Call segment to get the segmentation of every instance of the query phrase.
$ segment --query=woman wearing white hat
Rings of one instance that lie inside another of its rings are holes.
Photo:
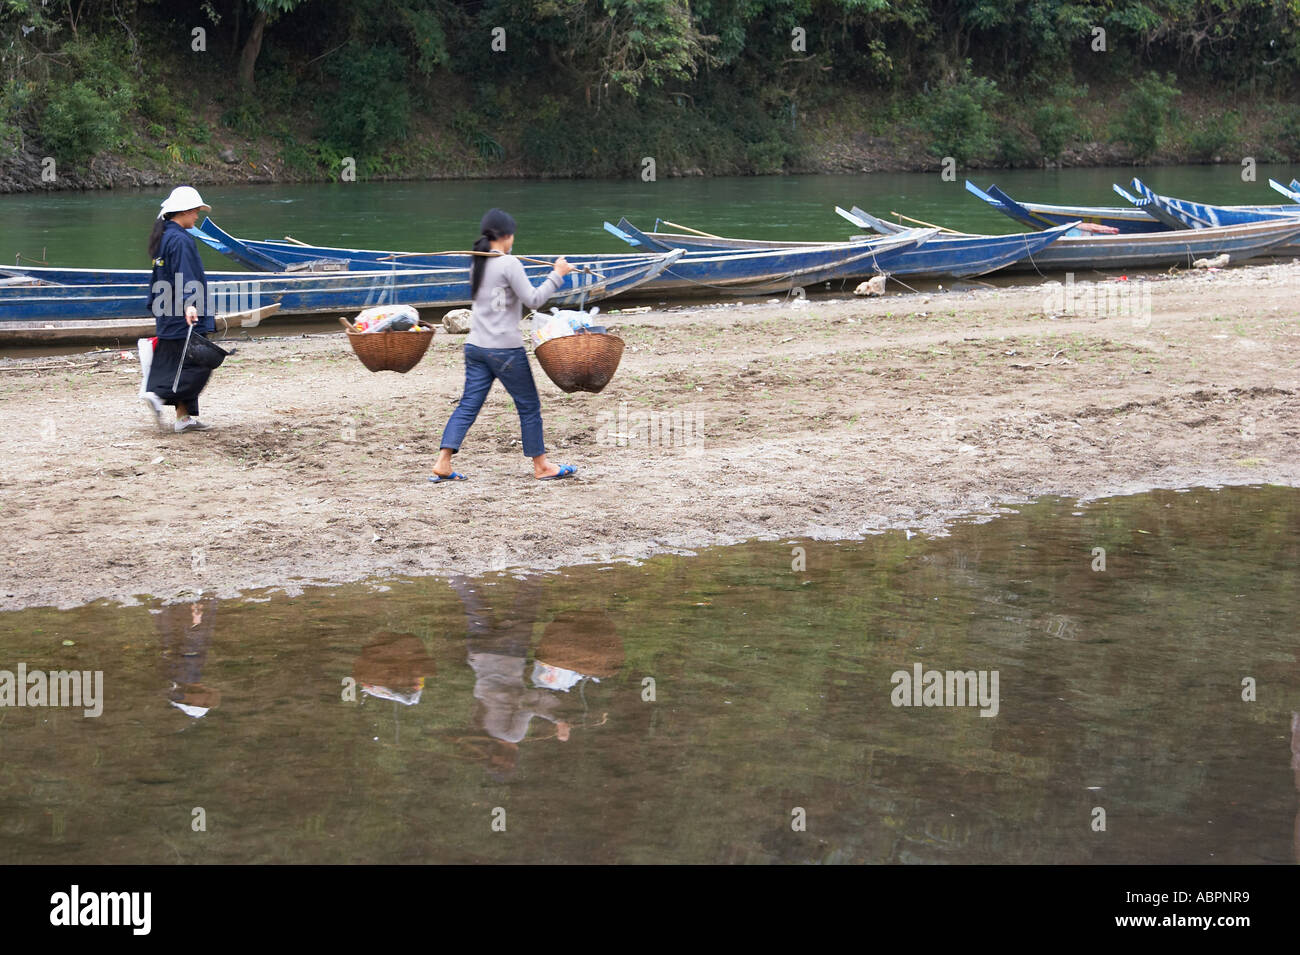
[[[160,428],[167,429],[162,417],[163,405],[174,405],[176,410],[175,432],[206,430],[209,426],[198,420],[198,397],[208,381],[211,370],[182,362],[189,325],[194,325],[194,333],[206,335],[215,331],[215,321],[210,307],[205,274],[195,241],[186,230],[196,225],[201,211],[209,209],[195,189],[186,185],[175,188],[163,203],[150,235],[148,249],[153,266],[149,309],[155,317],[158,342],[148,371],[143,398]],[[182,371],[177,382],[178,365]]]

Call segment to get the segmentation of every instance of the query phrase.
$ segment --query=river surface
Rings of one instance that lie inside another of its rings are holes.
[[[1300,849],[1299,491],[1287,487],[1169,490],[1088,502],[1051,498],[952,526],[950,536],[931,538],[899,530],[855,542],[774,541],[540,575],[505,570],[472,580],[397,580],[229,600],[0,614],[1,669],[102,671],[102,715],[41,707],[0,708],[0,863],[432,862],[1015,863],[1293,863]],[[972,673],[987,694],[974,705],[896,705],[914,669]]]
[[[639,180],[467,181],[354,183],[204,187],[201,191],[217,223],[236,236],[265,239],[291,236],[314,245],[420,251],[466,249],[477,234],[481,213],[494,205],[510,211],[518,221],[517,253],[626,252],[628,247],[602,230],[602,222],[625,216],[640,228],[651,228],[658,217],[715,234],[788,240],[837,240],[859,231],[836,215],[833,207],[857,205],[885,218],[892,211],[958,230],[992,233],[1023,231],[1019,225],[965,192],[960,172],[956,182],[944,182],[938,173],[883,173],[867,175],[665,179],[648,184]],[[165,189],[75,193],[61,192],[0,196],[0,263],[13,263],[16,254],[64,267],[147,268],[146,239]],[[995,181],[1016,198],[1070,204],[1125,205],[1110,187],[1138,174],[1157,191],[1214,204],[1269,204],[1287,201],[1266,186],[1269,176],[1288,183],[1298,170],[1288,166],[1258,166],[1256,183],[1242,183],[1240,166],[1207,166],[982,171],[969,177],[981,187]],[[234,263],[205,248],[202,253],[209,269],[238,269]]]

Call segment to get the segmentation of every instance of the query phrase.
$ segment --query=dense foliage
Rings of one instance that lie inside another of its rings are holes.
[[[275,135],[290,165],[327,167],[346,154],[377,163],[419,128],[447,129],[451,147],[488,162],[522,158],[536,171],[629,175],[640,155],[748,172],[779,171],[798,158],[801,118],[849,92],[876,96],[891,109],[889,135],[916,134],[931,154],[971,162],[1041,162],[1088,134],[1124,144],[1139,161],[1155,155],[1180,121],[1189,154],[1209,158],[1229,147],[1236,121],[1206,123],[1178,114],[1179,88],[1199,84],[1221,95],[1289,102],[1300,75],[1300,0],[541,0],[69,0],[0,0],[0,150],[34,142],[76,163],[123,145],[136,122],[175,158],[205,135],[175,100],[186,87],[218,101],[223,123],[245,135]],[[1268,135],[1276,159],[1300,153],[1300,111],[1281,108]],[[1119,90],[1112,118],[1100,130],[1082,118],[1089,88]],[[284,118],[309,117],[309,130]]]

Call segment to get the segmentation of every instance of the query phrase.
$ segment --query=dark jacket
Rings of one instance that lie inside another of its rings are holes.
[[[215,322],[210,307],[204,268],[194,239],[176,221],[168,221],[164,228],[157,256],[154,260],[149,302],[150,313],[155,315],[157,336],[162,339],[184,339],[188,331],[185,315],[186,306],[192,304],[197,308],[200,318],[195,331],[211,334],[215,331]]]

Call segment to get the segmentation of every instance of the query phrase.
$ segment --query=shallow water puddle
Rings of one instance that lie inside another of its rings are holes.
[[[1300,492],[1285,487],[1174,490],[1100,501],[1044,500],[987,522],[959,522],[944,539],[893,532],[857,542],[778,541],[546,575],[393,582],[386,592],[363,586],[314,590],[295,598],[0,614],[10,705],[0,708],[0,859],[6,863],[566,861],[627,862],[1293,862],[1300,851],[1300,661],[1298,657]],[[102,714],[86,718],[83,707],[16,706],[20,664],[31,704],[34,674],[76,670],[103,673]]]

